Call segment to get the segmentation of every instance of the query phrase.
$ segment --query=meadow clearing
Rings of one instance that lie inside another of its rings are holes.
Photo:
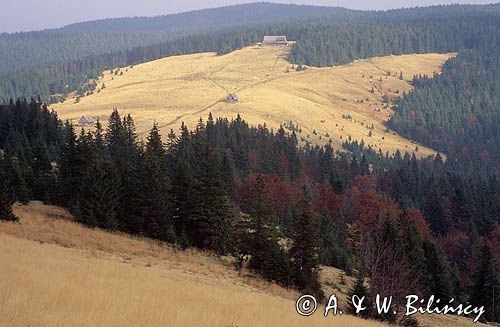
[[[289,47],[272,47],[250,46],[219,57],[214,52],[170,57],[134,66],[120,68],[117,74],[113,71],[106,71],[97,82],[97,90],[92,94],[81,98],[77,101],[71,96],[63,103],[52,105],[62,119],[76,123],[81,116],[87,115],[106,120],[114,107],[124,114],[133,114],[139,132],[143,137],[156,121],[164,136],[172,129],[177,132],[182,121],[193,130],[201,116],[205,121],[210,111],[216,117],[226,117],[233,120],[239,114],[252,125],[264,124],[275,130],[282,124],[296,131],[300,140],[320,144],[331,141],[335,149],[340,149],[343,142],[349,139],[363,141],[375,149],[392,154],[398,149],[403,152],[415,152],[418,157],[432,155],[435,151],[404,138],[387,129],[384,124],[393,112],[383,100],[384,94],[389,100],[411,90],[409,82],[415,74],[431,75],[440,71],[442,64],[454,54],[416,54],[380,57],[361,60],[345,65],[327,68],[308,67],[300,71],[287,61]],[[227,103],[225,100],[229,93],[236,93],[239,99],[238,103]]]

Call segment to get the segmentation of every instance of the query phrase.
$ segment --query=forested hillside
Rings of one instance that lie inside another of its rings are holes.
[[[45,64],[59,62],[68,62],[74,60],[82,60],[89,56],[110,53],[119,50],[159,43],[175,38],[177,34],[171,33],[152,32],[108,33],[87,33],[89,32],[75,33],[45,32],[30,32],[32,33],[6,34],[0,34],[0,73],[5,73],[17,70],[24,70]]]
[[[90,79],[96,78],[103,70],[140,63],[173,55],[210,51],[225,53],[261,41],[263,34],[282,34],[298,43],[292,47],[290,58],[293,63],[320,66],[330,66],[372,56],[419,52],[448,52],[477,46],[485,35],[497,32],[500,13],[500,5],[470,6],[444,6],[375,12],[305,6],[279,5],[261,3],[208,10],[177,15],[152,18],[131,18],[84,23],[61,29],[42,32],[0,35],[0,42],[3,46],[0,51],[0,98],[5,101],[22,96],[41,96],[46,100],[57,101],[70,92],[77,90]],[[189,30],[186,25],[175,23],[187,17],[194,19],[194,23]],[[50,98],[54,93],[60,96]]]
[[[123,32],[152,31],[176,31],[195,28],[202,29],[209,27],[234,26],[241,24],[256,23],[287,20],[306,19],[325,17],[337,19],[346,19],[360,16],[361,12],[338,7],[330,7],[303,5],[282,4],[262,2],[221,7],[153,17],[133,17],[106,19],[69,25],[57,30],[63,32]]]
[[[495,174],[456,171],[452,164],[438,157],[419,160],[409,156],[384,157],[356,143],[344,145],[354,153],[334,153],[330,145],[299,148],[294,134],[287,134],[283,128],[274,133],[263,127],[250,127],[239,116],[235,121],[202,119],[193,133],[183,125],[178,133],[172,131],[163,141],[154,125],[145,144],[138,143],[132,116],[122,117],[115,110],[111,115],[105,129],[99,122],[94,132],[76,132],[71,125],[62,123],[40,103],[19,101],[0,107],[0,147],[4,149],[0,164],[1,174],[9,182],[0,189],[2,217],[13,219],[9,208],[14,200],[25,201],[37,199],[71,208],[78,221],[91,226],[137,234],[177,244],[184,248],[192,246],[238,257],[241,263],[268,279],[322,296],[317,277],[319,264],[335,266],[371,280],[369,294],[386,294],[388,285],[400,291],[395,298],[410,294],[433,294],[442,299],[456,298],[486,307],[485,320],[498,321],[491,287],[498,284],[498,224],[500,182]],[[390,270],[385,273],[379,269],[381,264]],[[383,283],[378,283],[383,273]]]
[[[388,125],[403,135],[448,154],[449,158],[465,170],[474,167],[498,172],[500,168],[500,132],[498,128],[500,124],[500,58],[499,53],[500,33],[497,29],[496,33],[489,34],[489,46],[474,47],[470,50],[461,51],[457,57],[448,61],[444,66],[441,75],[430,78],[426,76],[414,78],[413,83],[415,90],[397,101],[394,115]]]
[[[315,66],[328,66],[344,64],[357,59],[393,54],[420,53],[436,52],[441,53],[456,51],[482,46],[491,39],[491,34],[498,34],[500,14],[476,18],[458,19],[454,18],[426,19],[403,22],[396,21],[392,22],[381,21],[362,23],[329,23],[303,26],[296,38],[298,42],[292,49],[290,56],[290,61]]]
[[[5,101],[12,98],[34,95],[39,95],[51,102],[56,102],[65,98],[69,92],[77,91],[81,94],[94,89],[93,84],[87,84],[88,81],[96,78],[106,69],[126,66],[157,59],[168,56],[192,53],[212,51],[224,53],[251,43],[256,43],[262,33],[247,31],[242,31],[238,33],[224,32],[183,37],[175,40],[141,47],[134,47],[130,49],[118,50],[110,53],[88,56],[84,58],[45,64],[28,69],[10,71],[0,75],[0,98]]]
[[[338,19],[348,16],[349,12],[355,12],[341,8],[336,8],[309,6],[285,5],[266,3],[257,3],[202,10],[164,16],[150,17],[138,17],[109,19],[73,24],[62,28],[43,31],[8,34],[0,34],[0,69],[0,73],[20,69],[24,69],[47,63],[76,60],[90,56],[119,51],[125,51],[140,46],[145,46],[164,42],[188,35],[205,34],[209,31],[217,32],[227,27],[231,28],[252,24],[267,23],[291,19],[295,20],[308,19],[315,17],[334,17]]]

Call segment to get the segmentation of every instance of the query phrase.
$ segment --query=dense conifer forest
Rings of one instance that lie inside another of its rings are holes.
[[[498,225],[500,182],[497,174],[476,173],[472,170],[457,172],[452,163],[439,157],[420,160],[407,155],[388,158],[354,142],[344,146],[353,152],[334,152],[330,146],[298,146],[296,137],[282,129],[270,132],[265,126],[249,127],[241,117],[233,121],[209,118],[200,121],[192,133],[185,124],[162,139],[156,126],[152,127],[146,142],[140,142],[135,133],[133,117],[122,117],[115,109],[107,122],[98,122],[93,131],[77,131],[72,125],[62,122],[40,102],[14,101],[0,107],[1,174],[7,181],[1,188],[0,213],[7,219],[14,219],[10,207],[15,200],[23,202],[36,199],[70,208],[78,222],[91,226],[145,236],[172,243],[182,248],[193,247],[211,250],[220,255],[231,254],[239,259],[237,269],[246,266],[270,280],[321,296],[318,280],[318,266],[323,264],[345,269],[348,274],[360,273],[371,280],[369,294],[386,294],[389,286],[402,294],[435,294],[443,299],[456,298],[487,306],[486,320],[499,320],[492,307],[491,286],[498,285],[498,248],[500,233]],[[397,274],[388,273],[383,267],[397,268]]]
[[[464,169],[480,168],[485,171],[500,171],[500,132],[498,128],[500,124],[500,54],[500,32],[489,34],[489,44],[461,51],[456,58],[450,60],[445,64],[441,75],[430,77],[424,76],[416,77],[412,83],[416,89],[397,101],[395,107],[395,113],[388,125],[403,135],[423,143],[447,154],[450,160],[454,161]]]
[[[328,17],[342,20],[350,12],[355,13],[347,9],[310,6],[285,5],[266,3],[256,3],[211,9],[154,17],[138,17],[105,19],[96,21],[77,23],[60,28],[42,31],[7,34],[0,34],[0,43],[6,47],[0,47],[0,72],[23,69],[42,64],[83,59],[89,56],[114,52],[129,50],[135,47],[156,44],[188,35],[203,34],[211,30],[215,32],[228,27],[242,26],[250,24],[258,25],[264,22],[291,20],[304,20],[316,17]]]

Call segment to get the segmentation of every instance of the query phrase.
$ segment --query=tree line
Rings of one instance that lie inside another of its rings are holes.
[[[401,134],[447,154],[451,161],[457,162],[457,168],[469,170],[477,168],[494,172],[498,172],[500,167],[500,134],[498,128],[500,121],[500,113],[498,109],[500,105],[500,58],[499,54],[500,31],[498,28],[487,37],[485,44],[466,50],[460,51],[457,56],[446,62],[442,70],[442,74],[437,74],[431,78],[427,76],[418,76],[413,79],[412,84],[415,89],[411,92],[396,100],[394,108],[394,114],[389,122],[389,126]]]
[[[456,298],[486,307],[487,321],[498,321],[498,302],[491,289],[498,286],[498,262],[500,230],[498,223],[500,183],[497,176],[454,171],[453,166],[439,157],[420,160],[408,155],[388,157],[356,143],[344,145],[352,152],[334,152],[330,146],[299,146],[295,135],[284,130],[270,131],[265,126],[251,127],[240,117],[234,120],[208,118],[199,122],[191,132],[186,125],[162,138],[157,126],[153,126],[146,140],[137,139],[132,116],[113,111],[105,127],[98,121],[94,129],[77,131],[70,123],[63,123],[39,101],[19,101],[0,106],[0,146],[3,150],[0,171],[6,178],[0,189],[0,211],[2,219],[13,220],[11,205],[15,201],[25,202],[35,199],[69,208],[77,221],[85,225],[150,237],[184,248],[195,247],[234,256],[238,270],[245,266],[267,279],[322,297],[319,276],[320,264],[337,267],[358,278],[357,286],[373,300],[373,295],[393,293],[399,306],[402,294],[435,294],[443,299]]]
[[[128,66],[169,56],[203,52],[216,52],[221,55],[262,40],[263,35],[287,35],[289,39],[298,41],[291,49],[289,59],[292,63],[319,66],[329,66],[348,63],[354,60],[380,55],[434,52],[448,52],[481,46],[488,35],[498,33],[499,5],[483,6],[442,6],[382,12],[371,12],[343,11],[335,7],[323,17],[317,17],[319,11],[314,8],[292,6],[288,14],[284,13],[282,20],[253,21],[251,13],[238,24],[206,27],[202,29],[173,31],[160,29],[145,33],[141,19],[136,32],[124,27],[114,31],[113,24],[128,24],[120,21],[100,22],[115,32],[94,31],[88,26],[88,32],[83,32],[81,25],[75,32],[49,31],[6,36],[0,35],[0,43],[6,44],[0,50],[0,99],[7,101],[12,98],[38,96],[46,101],[57,102],[89,81],[98,77],[104,70]],[[228,15],[235,15],[235,11],[244,10],[245,6],[233,8]],[[306,12],[312,12],[315,18],[307,17]],[[260,12],[260,8],[254,8],[255,16]],[[304,11],[303,16],[299,15],[300,10]],[[128,22],[135,26],[135,20]]]

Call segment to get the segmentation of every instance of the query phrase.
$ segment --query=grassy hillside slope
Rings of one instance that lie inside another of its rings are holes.
[[[0,326],[218,326],[384,326],[379,322],[362,320],[348,315],[324,318],[319,311],[309,318],[301,318],[296,314],[294,301],[300,294],[263,281],[247,271],[236,272],[230,258],[219,258],[196,250],[178,251],[168,245],[148,240],[86,228],[70,221],[71,217],[65,210],[35,202],[26,206],[16,205],[14,211],[20,218],[20,224],[0,222]],[[337,293],[340,309],[346,306],[345,294],[354,281],[347,276],[345,286],[339,283],[340,270],[324,267],[321,275],[326,294]],[[461,317],[426,315],[419,317],[423,326],[482,326]]]
[[[301,318],[296,313],[293,299],[299,297],[296,293],[262,281],[247,273],[238,274],[227,261],[196,251],[177,252],[171,247],[147,240],[142,240],[85,228],[66,220],[69,216],[64,210],[35,203],[28,206],[17,207],[15,211],[21,218],[21,224],[0,223],[0,310],[0,326],[244,326],[352,326],[383,326],[379,323],[367,321],[348,316],[324,318],[319,314],[309,318]]]
[[[251,46],[220,57],[210,53],[171,57],[131,67],[122,68],[117,76],[107,71],[98,82],[98,92],[82,98],[78,102],[71,98],[61,104],[52,105],[61,118],[76,121],[81,115],[90,115],[104,119],[116,107],[123,113],[131,113],[135,119],[138,131],[144,134],[156,121],[160,126],[164,135],[171,129],[177,130],[182,120],[192,129],[201,115],[205,119],[210,111],[217,117],[235,118],[239,112],[250,124],[265,124],[275,129],[282,124],[298,126],[299,138],[317,143],[329,142],[330,138],[337,149],[349,136],[354,140],[364,140],[367,145],[393,153],[396,149],[413,152],[417,145],[387,130],[384,124],[392,112],[382,101],[383,95],[392,98],[412,89],[407,81],[417,74],[430,74],[440,70],[441,65],[454,54],[420,54],[382,57],[358,61],[347,65],[330,68],[318,68],[310,67],[304,71],[298,71],[286,59],[290,48]],[[241,102],[230,104],[224,101],[229,92],[236,92]],[[417,155],[429,155],[435,152],[420,145]],[[399,79],[401,71],[404,79]]]

